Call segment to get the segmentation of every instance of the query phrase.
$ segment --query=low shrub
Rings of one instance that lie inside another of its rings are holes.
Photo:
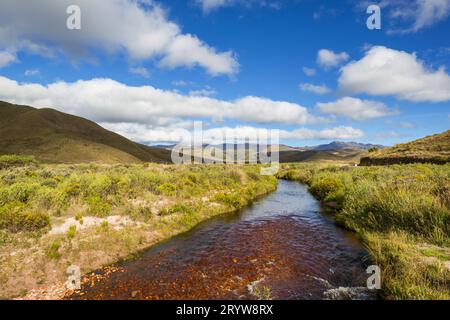
[[[109,215],[111,210],[110,205],[106,202],[99,196],[92,196],[86,198],[86,202],[88,206],[88,210],[87,211],[89,215],[99,217],[105,217]]]
[[[31,209],[27,208],[21,203],[16,201],[0,207],[0,229],[5,229],[9,231],[14,233],[24,231],[36,231],[50,226],[50,219],[48,214]]]
[[[34,157],[30,156],[7,155],[2,155],[4,156],[0,156],[0,170],[3,169],[11,168],[16,167],[22,167],[32,165],[37,166],[39,163]]]

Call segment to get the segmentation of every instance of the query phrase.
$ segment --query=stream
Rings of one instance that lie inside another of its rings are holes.
[[[364,287],[368,276],[365,271],[370,261],[365,249],[353,234],[336,226],[331,216],[324,213],[319,202],[309,193],[306,186],[298,183],[280,180],[277,191],[257,201],[251,206],[237,213],[220,216],[201,223],[193,229],[150,248],[134,259],[114,264],[121,271],[109,273],[105,278],[102,270],[95,272],[101,280],[83,285],[81,292],[75,294],[68,299],[259,299],[373,299],[373,295]]]

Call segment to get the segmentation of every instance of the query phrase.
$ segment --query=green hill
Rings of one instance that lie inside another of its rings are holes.
[[[442,164],[450,162],[450,130],[443,133],[430,136],[411,142],[397,145],[393,147],[377,151],[361,158],[361,165],[381,165],[392,164],[415,163],[431,163]]]
[[[33,156],[42,161],[56,163],[72,163],[89,162],[112,163],[155,162],[170,162],[170,151],[162,149],[150,147],[133,142],[117,134],[107,130],[95,123],[83,118],[67,114],[51,109],[37,109],[32,107],[16,105],[0,101],[0,155],[11,154]]]
[[[341,149],[343,150],[317,150],[295,151],[280,151],[280,163],[304,162],[327,161],[339,161],[351,163],[358,163],[361,155],[363,154],[363,151],[361,150]]]

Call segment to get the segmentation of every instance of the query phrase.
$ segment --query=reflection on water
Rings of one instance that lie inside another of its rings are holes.
[[[73,295],[72,299],[255,299],[251,288],[269,288],[273,299],[324,299],[324,292],[339,292],[340,287],[356,287],[365,285],[366,277],[365,270],[368,260],[363,248],[350,234],[335,226],[330,217],[321,214],[319,204],[308,192],[306,187],[295,182],[279,181],[279,186],[277,191],[248,208],[239,213],[216,218],[201,224],[191,231],[167,241],[148,250],[135,260],[123,262],[116,265],[120,272],[114,272],[103,278],[105,271],[99,271],[87,278],[81,294]],[[94,283],[93,278],[102,279]]]

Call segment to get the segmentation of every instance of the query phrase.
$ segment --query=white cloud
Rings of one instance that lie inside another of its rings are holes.
[[[142,124],[128,123],[113,124],[109,123],[102,123],[102,126],[118,133],[132,140],[147,143],[153,143],[164,142],[175,143],[182,142],[189,143],[193,132],[190,128],[176,127],[163,127],[153,128]],[[359,129],[348,127],[338,127],[320,130],[314,130],[303,128],[291,131],[285,130],[279,130],[280,139],[305,140],[334,140],[357,139],[364,136],[364,132]],[[223,142],[223,137],[226,136],[232,138],[229,142],[233,142],[236,137],[240,142],[244,142],[246,137],[263,136],[267,133],[267,129],[248,126],[239,126],[237,127],[220,127],[207,129],[203,128],[203,142],[210,144],[218,144]]]
[[[364,93],[375,96],[392,95],[402,100],[406,100],[414,102],[441,102],[450,100],[450,76],[446,73],[444,67],[434,71],[426,67],[422,61],[418,60],[415,54],[410,54],[406,52],[391,49],[381,46],[370,48],[361,60],[349,63],[341,69],[341,75],[339,79],[339,85],[341,90],[346,93],[355,94]]]
[[[371,119],[378,118],[390,115],[397,114],[397,111],[393,111],[387,108],[387,107],[384,103],[368,100],[362,100],[357,98],[347,97],[342,98],[337,101],[328,103],[318,103],[317,106],[321,112],[338,116],[342,116],[350,118],[354,120],[366,120]]]
[[[322,49],[318,51],[317,62],[320,67],[327,69],[338,66],[349,59],[349,55],[345,52],[340,53],[336,53],[330,50],[324,49]]]
[[[80,0],[75,2],[80,6],[82,15],[81,30],[74,31],[66,29],[66,8],[74,2],[70,0],[50,0],[28,1],[2,0],[0,12],[0,49],[13,48],[17,50],[24,50],[50,57],[62,52],[72,58],[78,59],[89,57],[92,48],[111,54],[125,52],[132,61],[139,61],[153,59],[160,59],[160,65],[168,68],[185,67],[203,67],[210,75],[232,75],[238,71],[239,65],[232,51],[220,52],[205,43],[192,34],[182,33],[181,28],[175,23],[169,20],[166,12],[152,0],[124,0],[102,1]]]
[[[304,73],[306,75],[310,77],[315,76],[316,74],[316,70],[312,68],[304,67],[303,66],[302,70]]]
[[[53,107],[65,112],[82,116],[98,122],[133,122],[145,124],[155,124],[164,119],[180,119],[207,118],[217,121],[232,119],[245,122],[264,123],[275,123],[301,125],[314,122],[318,120],[310,114],[306,108],[297,104],[283,101],[276,101],[260,97],[248,96],[232,101],[222,100],[199,96],[187,96],[171,91],[165,91],[149,86],[133,87],[108,79],[81,80],[73,83],[59,82],[46,85],[27,83],[22,84],[4,77],[0,77],[0,100],[21,104],[26,104],[38,107]]]
[[[189,81],[179,80],[175,80],[171,82],[172,85],[177,86],[188,86],[193,84],[193,83]]]
[[[0,100],[38,107],[52,107],[64,112],[81,116],[95,121],[107,128],[136,141],[143,142],[178,142],[188,138],[192,129],[192,120],[197,119],[208,123],[205,133],[205,139],[220,137],[223,130],[230,130],[237,137],[246,136],[249,130],[266,130],[250,126],[209,128],[209,123],[228,119],[243,122],[262,124],[285,124],[300,125],[312,123],[318,120],[309,113],[307,109],[297,104],[250,96],[231,101],[221,100],[200,96],[189,96],[170,91],[165,91],[149,86],[133,87],[108,79],[81,80],[73,83],[58,82],[47,85],[28,83],[20,83],[0,76]],[[280,139],[355,139],[363,136],[363,131],[350,127],[338,127],[319,130],[300,128],[292,131],[280,130]]]
[[[332,91],[325,85],[315,85],[308,83],[304,83],[300,85],[300,89],[303,91],[311,92],[317,94],[322,95],[330,93]]]
[[[388,13],[390,19],[387,21],[393,21],[391,29],[388,31],[391,33],[414,33],[425,28],[427,28],[446,19],[450,13],[450,0],[444,0],[382,0],[379,5]]]
[[[274,9],[279,10],[282,4],[278,1],[272,0],[195,0],[202,8],[203,12],[208,13],[223,7],[227,7],[235,5],[239,5],[247,7],[251,7],[255,5],[259,5],[261,7],[265,7]]]
[[[12,63],[17,62],[17,58],[16,55],[10,52],[6,51],[0,51],[0,68],[6,67]]]
[[[129,72],[133,74],[138,75],[145,78],[150,78],[151,74],[149,70],[144,67],[131,67],[130,69],[129,67]]]
[[[40,70],[36,69],[29,69],[24,72],[24,75],[29,77],[38,76],[40,75]]]

